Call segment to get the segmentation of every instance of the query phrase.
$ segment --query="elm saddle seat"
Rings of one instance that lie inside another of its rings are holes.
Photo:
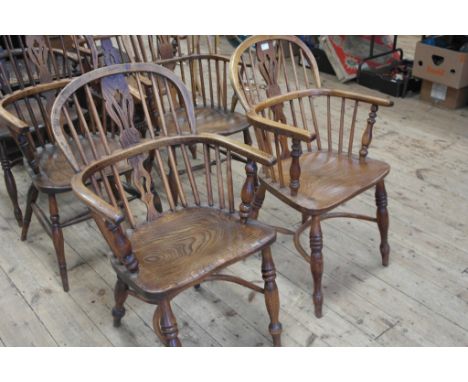
[[[136,276],[128,271],[118,260],[113,261],[113,266],[117,273],[131,288],[148,297],[198,284],[203,278],[213,272],[252,254],[273,243],[276,238],[276,229],[251,219],[245,224],[239,224],[239,214],[215,209],[208,207],[197,207],[184,209],[159,216],[155,221],[146,223],[134,231],[130,238],[135,256],[139,264],[139,271]]]
[[[198,133],[213,133],[228,136],[243,131],[249,127],[250,125],[245,115],[235,112],[226,111],[221,108],[201,107],[194,107],[195,112],[196,124]],[[177,132],[176,126],[172,115],[166,115],[166,125],[169,135],[175,135]],[[183,109],[179,109],[176,113],[177,121],[180,127],[187,125],[185,113]]]
[[[49,191],[54,193],[70,191],[71,187],[70,182],[75,173],[62,151],[55,145],[47,144],[45,148],[38,148],[36,152],[40,173],[35,175],[32,169],[25,160],[25,166],[30,174],[35,186],[42,191],[47,192]],[[111,138],[107,138],[111,152],[121,149],[121,144],[118,136]],[[102,140],[99,136],[94,136],[93,141],[100,158],[105,155],[103,145],[101,144]],[[125,162],[121,162],[116,166],[121,174],[131,170],[130,166]],[[81,144],[86,155],[91,155],[91,148],[88,140],[82,140]],[[71,148],[79,157],[79,152],[74,142],[70,141]]]
[[[313,213],[324,213],[334,208],[364,191],[374,186],[389,173],[390,167],[387,163],[369,158],[364,161],[357,156],[352,156],[330,152],[305,152],[300,158],[301,169],[307,169],[307,171],[302,171],[300,181],[300,191],[295,197],[291,197],[289,187],[280,187],[278,182],[265,181],[267,189],[274,190],[277,196],[284,195],[283,201],[299,211]],[[285,169],[290,168],[291,157],[282,161]],[[284,171],[286,185],[290,184],[290,176],[288,171]]]

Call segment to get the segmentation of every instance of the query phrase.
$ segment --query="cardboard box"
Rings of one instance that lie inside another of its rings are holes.
[[[429,45],[418,41],[416,48],[413,71],[413,75],[417,77],[437,83],[442,84],[455,89],[460,89],[468,86],[468,53],[448,49],[437,46]],[[442,36],[435,39],[444,39],[444,44],[448,42],[452,36]]]
[[[434,105],[451,109],[456,109],[468,105],[468,87],[463,88],[459,89],[452,88],[445,85],[432,82],[427,80],[423,80],[420,95],[420,99],[424,101],[429,102]]]

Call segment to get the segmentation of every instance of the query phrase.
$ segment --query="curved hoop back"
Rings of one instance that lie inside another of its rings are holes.
[[[196,132],[195,117],[189,92],[178,78],[169,70],[159,65],[147,63],[121,64],[100,68],[87,73],[72,81],[59,93],[53,107],[51,116],[52,128],[57,143],[76,172],[80,171],[85,166],[104,155],[110,155],[115,149],[129,147],[142,141],[145,137],[153,139],[158,135],[170,136]],[[71,117],[72,113],[78,116],[75,120]],[[169,124],[174,130],[168,131]]]
[[[297,90],[304,90],[311,87],[320,88],[321,86],[318,68],[314,56],[305,44],[298,38],[294,36],[280,36],[269,35],[265,36],[252,36],[243,41],[236,49],[231,57],[230,66],[231,82],[245,110],[248,111],[252,106],[269,98]],[[282,119],[281,112],[277,110],[278,120]]]

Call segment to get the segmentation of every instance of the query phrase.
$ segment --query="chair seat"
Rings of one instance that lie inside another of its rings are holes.
[[[245,116],[236,112],[226,112],[222,109],[206,107],[196,107],[195,110],[197,133],[213,133],[228,136],[244,130],[248,128],[249,124]],[[176,112],[178,124],[183,131],[187,130],[186,123],[185,110],[180,110]],[[177,131],[172,116],[167,116],[167,126],[169,135],[175,135]]]
[[[27,164],[26,160],[24,160],[27,169],[31,176],[36,187],[44,192],[64,192],[71,189],[70,182],[75,173],[62,151],[56,146],[48,143],[45,147],[37,150],[36,154],[40,170],[40,174],[34,174],[32,170]],[[111,152],[121,148],[121,145],[117,137],[113,138],[107,138]],[[99,155],[103,157],[104,153],[101,140],[97,135],[93,139]],[[87,139],[81,142],[87,158],[91,157],[91,148]],[[119,172],[122,173],[131,169],[127,163],[120,162],[118,165]],[[79,158],[78,151],[74,143],[70,141],[73,151],[76,152],[76,157]]]
[[[137,228],[130,238],[135,255],[139,263],[139,270],[137,277],[129,276],[124,267],[120,265],[113,264],[118,273],[122,273],[125,280],[142,293],[153,295],[189,286],[212,272],[258,251],[275,240],[276,234],[274,229],[257,221],[249,221],[245,224],[240,223],[238,213],[230,214],[224,211],[207,207],[193,207],[162,215],[154,221]]]
[[[361,161],[358,157],[350,157],[346,154],[341,154],[326,152],[305,152],[300,159],[301,172],[299,194],[294,197],[290,195],[289,182],[290,184],[289,171],[291,157],[283,162],[283,170],[285,177],[285,187],[280,187],[278,183],[274,182],[269,178],[262,178],[270,191],[297,210],[311,214],[322,213],[332,209],[373,186],[386,176],[390,170],[390,166],[384,162],[367,158]]]

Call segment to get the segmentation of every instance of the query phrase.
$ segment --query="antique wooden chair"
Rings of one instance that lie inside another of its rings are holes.
[[[2,35],[0,39],[0,44],[4,48],[0,48],[0,99],[14,91],[39,84],[49,82],[55,79],[68,78],[77,74],[75,61],[69,55],[62,36],[51,38],[47,36],[28,36],[23,40],[23,36],[18,36]],[[0,123],[0,159],[3,171],[7,191],[12,203],[15,217],[19,226],[22,226],[23,217],[18,202],[16,182],[11,170],[12,166],[22,162],[21,153],[5,125]],[[24,119],[29,126],[33,126],[34,122],[29,117],[33,112],[38,113],[38,103],[33,100],[27,100],[23,102],[18,102],[15,106],[17,115]],[[38,72],[38,66],[34,64],[35,56],[34,52],[40,52],[43,57],[48,57],[49,65],[42,72]]]
[[[308,87],[307,74],[308,68],[314,68],[316,86],[320,85],[314,59],[303,44],[294,36],[254,36],[239,45],[231,59],[231,70],[232,82],[241,102],[247,111],[249,120],[255,128],[258,146],[267,153],[274,153],[278,160],[276,167],[265,170],[255,197],[253,217],[257,217],[257,210],[262,204],[266,190],[302,214],[302,225],[293,233],[295,246],[299,252],[310,264],[314,285],[313,298],[316,316],[321,318],[323,300],[321,283],[323,270],[321,220],[337,217],[355,218],[377,223],[381,237],[380,251],[383,265],[388,266],[390,248],[387,240],[388,224],[387,199],[384,180],[390,169],[386,163],[372,159],[367,156],[377,112],[379,106],[392,106],[392,101],[343,91]],[[352,213],[331,211],[355,196],[374,186],[377,208],[376,217]],[[300,234],[310,226],[310,255],[300,244]],[[370,105],[370,113],[363,115],[359,105]],[[355,139],[359,125],[363,125],[361,140]],[[294,54],[295,46],[299,47],[299,53]],[[289,61],[284,55],[289,51]]]
[[[134,125],[134,104],[128,88],[128,77],[134,76],[145,100],[141,78],[151,81],[162,129],[166,130],[165,116],[177,112],[171,95],[176,91],[179,102],[178,107],[184,107],[186,113],[187,131],[195,131],[195,116],[189,93],[170,70],[154,64],[138,63],[105,67],[86,74],[69,84],[58,96],[52,112],[52,125],[56,140],[75,172],[82,171],[72,179],[72,187],[78,196],[89,208],[99,228],[113,253],[112,264],[117,274],[115,293],[115,306],[112,311],[115,326],[119,326],[125,312],[124,303],[129,294],[149,303],[157,305],[153,321],[155,331],[165,345],[180,346],[176,321],[171,309],[170,300],[184,290],[203,281],[219,279],[234,282],[265,294],[267,309],[271,319],[270,330],[275,345],[280,345],[281,325],[278,320],[279,305],[274,266],[269,247],[276,238],[275,230],[248,217],[253,199],[256,162],[266,165],[274,164],[273,157],[250,147],[213,134],[186,135],[183,126],[178,126],[179,135],[170,137],[141,141]],[[73,149],[87,142],[91,144],[94,136],[107,136],[106,131],[97,122],[95,131],[86,124],[65,124],[68,119],[68,104],[81,89],[97,81],[110,85],[103,95],[106,101],[105,111],[119,128],[122,145],[128,148],[113,153],[106,149],[107,156],[101,159],[92,152]],[[217,273],[223,268],[258,251],[262,251],[262,273],[265,283],[264,289],[234,276]],[[235,211],[235,197],[231,166],[234,155],[247,158],[247,178],[242,189],[239,213]],[[194,176],[187,147],[199,144],[203,149],[204,178]],[[138,192],[142,204],[126,203],[128,181]],[[176,206],[167,175],[169,166],[174,174],[180,205]],[[155,209],[153,187],[158,187],[163,208],[160,213]],[[122,179],[119,168],[126,165],[133,169],[130,179]],[[150,112],[144,102],[145,117],[149,131],[153,130]],[[209,166],[209,151],[217,158],[215,172],[211,172]]]

